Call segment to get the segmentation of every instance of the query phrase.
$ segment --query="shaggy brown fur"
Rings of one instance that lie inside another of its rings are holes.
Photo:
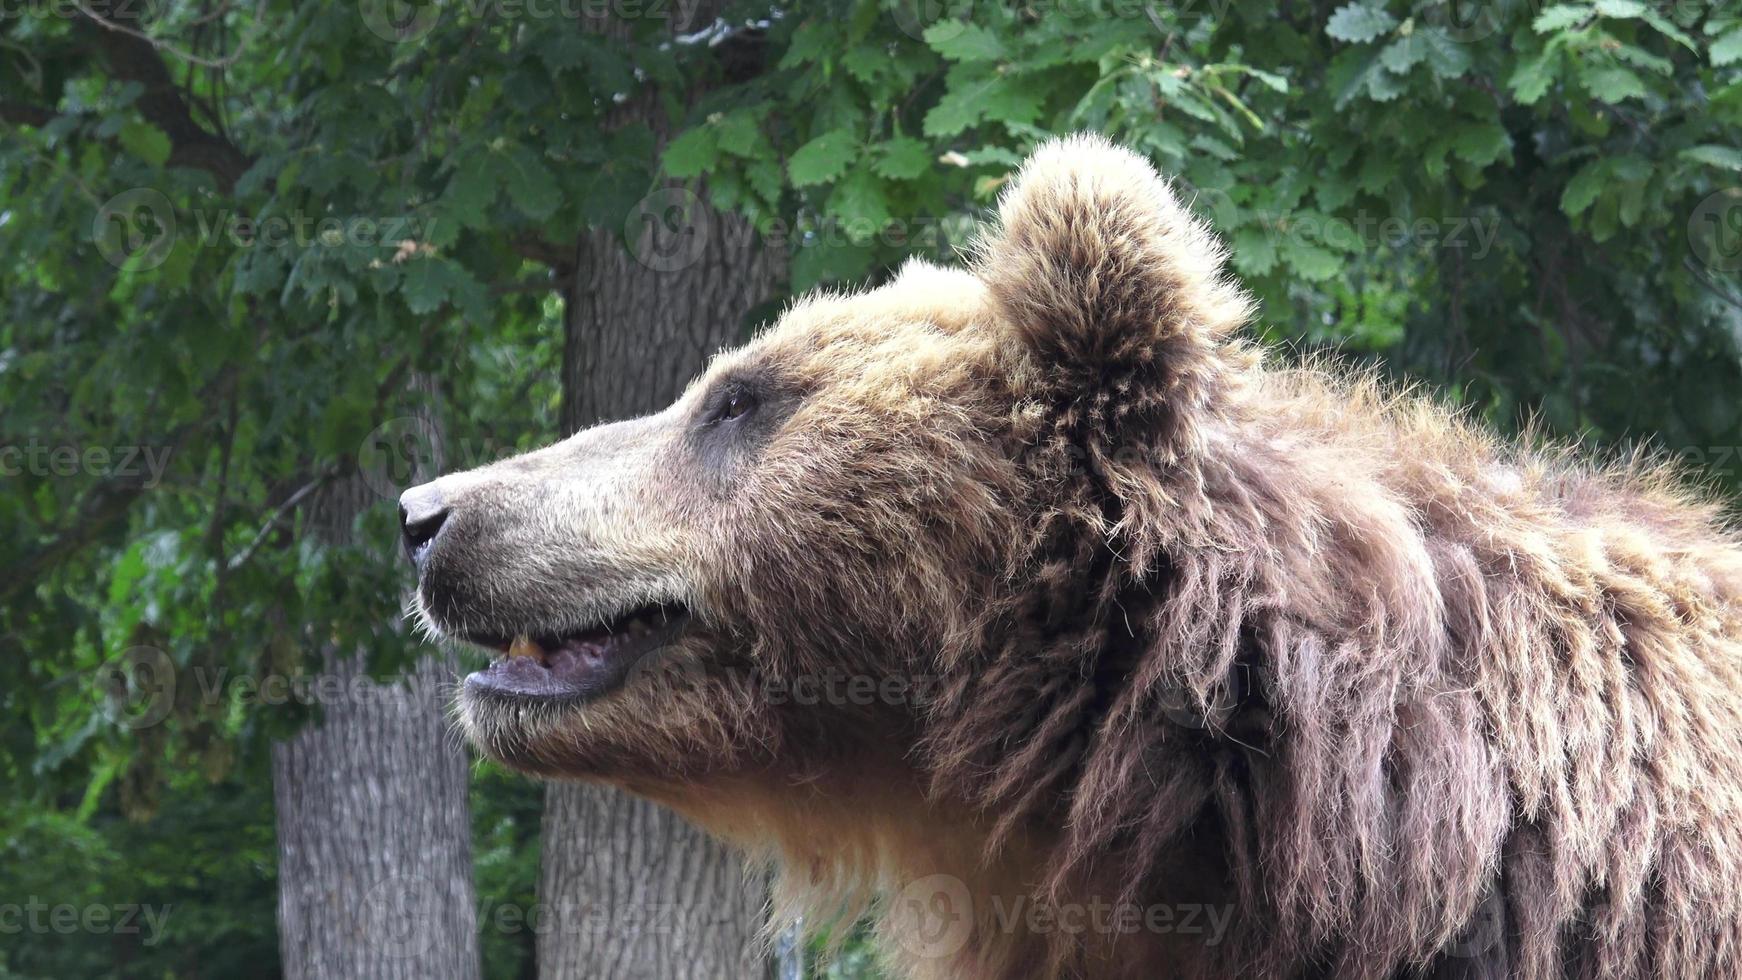
[[[612,780],[665,802],[779,863],[787,903],[817,919],[877,904],[890,957],[912,977],[1728,977],[1742,975],[1742,545],[1717,508],[1649,461],[1606,466],[1502,442],[1434,405],[1328,369],[1279,369],[1236,337],[1249,304],[1220,274],[1222,251],[1143,161],[1093,138],[1077,138],[1040,149],[1008,193],[971,273],[913,265],[881,290],[805,300],[747,349],[723,356],[682,402],[645,424],[682,433],[714,385],[753,375],[790,397],[759,442],[730,450],[647,450],[662,462],[644,479],[686,498],[646,519],[614,512],[611,536],[676,541],[658,574],[679,577],[698,621],[675,649],[670,684],[637,683],[587,706],[518,716],[483,702],[466,705],[466,725],[485,750],[531,772]],[[926,678],[910,697],[807,705],[769,696],[769,683],[831,672]],[[1072,930],[1003,915],[1026,900],[1058,913],[1110,902],[1174,912],[1170,928]],[[1223,937],[1177,927],[1186,906],[1226,912]],[[524,464],[473,478],[479,492],[529,478]],[[579,525],[562,533],[604,552],[605,532]],[[564,453],[598,452],[585,434]]]

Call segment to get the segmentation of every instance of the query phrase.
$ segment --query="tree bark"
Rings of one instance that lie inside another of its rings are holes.
[[[636,980],[729,980],[769,976],[757,938],[764,914],[766,886],[746,874],[737,857],[668,810],[611,788],[591,785],[553,784],[547,787],[543,831],[538,958],[540,978]]]
[[[540,977],[629,980],[723,980],[770,976],[757,936],[765,916],[766,886],[762,879],[747,877],[737,856],[670,812],[611,788],[553,783],[546,790],[540,894],[548,924],[538,939]],[[612,229],[586,234],[578,247],[575,282],[567,301],[564,367],[564,426],[569,432],[605,420],[644,415],[671,402],[715,350],[743,341],[745,314],[776,293],[785,262],[759,249],[744,222],[712,213],[681,188],[656,190],[627,224],[633,234],[627,252]]]
[[[427,657],[401,681],[383,686],[367,678],[360,654],[331,647],[324,653],[324,673],[311,689],[324,714],[292,738],[273,747],[272,762],[278,838],[279,926],[283,975],[290,980],[467,980],[480,976],[472,871],[467,760],[447,720],[446,701],[456,673],[442,657]],[[361,478],[338,482],[312,509],[314,533],[329,541],[342,540],[360,509],[379,502]]]

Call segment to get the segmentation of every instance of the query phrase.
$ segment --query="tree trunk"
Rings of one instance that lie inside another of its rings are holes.
[[[735,855],[670,812],[611,788],[553,783],[546,789],[540,893],[549,926],[538,937],[541,978],[610,978],[614,980],[727,980],[770,975],[756,938],[765,916],[766,886],[747,876]],[[671,402],[715,350],[741,342],[746,313],[776,293],[785,262],[759,249],[744,222],[716,215],[681,188],[656,190],[629,220],[632,247],[626,252],[613,230],[588,233],[578,248],[575,285],[567,302],[564,368],[564,427],[570,431],[604,420],[644,415]]]
[[[283,975],[290,980],[467,980],[480,976],[473,892],[467,760],[447,720],[446,699],[453,686],[455,668],[440,657],[427,657],[402,681],[384,686],[367,678],[360,655],[331,647],[324,653],[324,674],[310,690],[324,713],[292,738],[273,747],[272,762],[278,838],[279,926]],[[360,478],[343,482],[317,504],[310,522],[325,540],[341,540],[360,508],[380,502]]]

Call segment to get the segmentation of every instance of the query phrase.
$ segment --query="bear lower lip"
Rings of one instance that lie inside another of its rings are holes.
[[[464,683],[468,694],[509,700],[585,702],[607,694],[621,686],[637,664],[676,638],[688,621],[688,611],[673,605],[651,605],[634,610],[604,625],[568,634],[536,636],[531,642],[533,653],[521,649],[525,639],[507,640],[498,635],[475,634],[467,639],[505,654],[515,645],[514,655],[499,656],[486,669],[470,674]]]

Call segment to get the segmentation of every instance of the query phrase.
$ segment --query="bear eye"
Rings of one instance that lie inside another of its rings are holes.
[[[735,388],[727,393],[717,404],[708,421],[713,422],[720,422],[738,418],[751,412],[758,405],[754,394],[742,388]]]

